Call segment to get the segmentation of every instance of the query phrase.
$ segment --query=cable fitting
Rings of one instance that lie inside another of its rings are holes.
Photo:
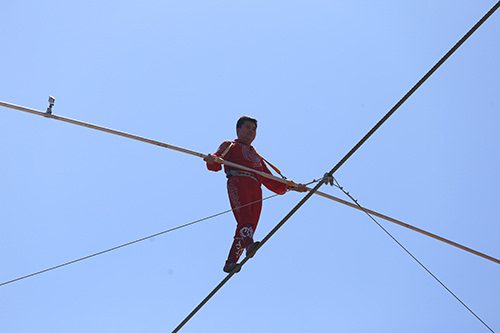
[[[326,185],[331,184],[329,185],[333,186],[334,178],[334,177],[329,175],[329,173],[325,173],[323,177],[322,182]]]

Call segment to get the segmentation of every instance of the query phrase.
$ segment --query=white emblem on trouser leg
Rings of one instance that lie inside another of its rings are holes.
[[[244,248],[243,244],[243,240],[239,238],[237,238],[236,251],[236,257],[239,258],[243,252]]]
[[[244,227],[240,229],[240,234],[243,238],[250,237],[248,238],[253,238],[253,228],[251,227]]]

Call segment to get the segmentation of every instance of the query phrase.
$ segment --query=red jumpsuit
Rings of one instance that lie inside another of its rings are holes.
[[[237,224],[233,245],[229,255],[228,262],[237,262],[245,246],[248,250],[247,238],[249,237],[253,245],[253,235],[258,223],[262,206],[262,195],[261,184],[263,184],[270,190],[278,194],[284,194],[287,189],[287,185],[261,176],[254,173],[246,172],[228,167],[224,165],[225,173],[231,175],[235,170],[237,174],[229,177],[227,184],[228,193],[230,202]],[[247,167],[270,174],[271,173],[265,164],[262,158],[256,151],[253,146],[245,143],[237,138],[231,148],[223,155],[223,159]],[[232,141],[225,141],[220,146],[214,155],[220,157],[227,149],[231,145]],[[212,171],[221,171],[222,165],[218,163],[207,164],[207,168]],[[256,201],[256,203],[249,204]]]

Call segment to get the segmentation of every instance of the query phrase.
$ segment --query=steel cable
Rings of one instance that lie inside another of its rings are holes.
[[[409,99],[418,88],[445,62],[471,35],[497,10],[500,5],[500,1],[481,18],[459,41],[436,63],[399,102],[356,144],[332,169],[328,174],[330,177],[362,146],[399,108],[405,101]],[[255,248],[255,252],[267,242],[286,222],[321,186],[324,183],[320,182],[305,195],[305,196],[275,227]],[[222,287],[235,273],[235,269],[229,274],[218,285],[171,333],[175,333],[179,331]],[[239,264],[242,266],[250,259],[247,257]]]
[[[494,332],[486,323],[453,292],[434,274],[419,260],[399,241],[370,214],[367,210],[362,207],[354,197],[341,186],[334,177],[335,185],[338,188],[356,204],[359,208],[362,211],[399,246],[429,274],[433,278],[446,290],[460,303],[489,330],[494,333]]]
[[[208,220],[233,211],[237,209],[273,198],[280,194],[275,194],[265,198],[231,209],[182,225],[145,237],[114,247],[89,255],[58,265],[33,273],[15,279],[0,283],[0,287],[9,284],[25,279],[60,268],[88,259],[122,248],[159,236],[189,226]]]

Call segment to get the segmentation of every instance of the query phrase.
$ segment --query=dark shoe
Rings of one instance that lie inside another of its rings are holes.
[[[246,253],[246,257],[251,258],[254,256],[260,243],[259,241],[255,241],[247,250]]]
[[[233,272],[234,270],[234,273],[238,273],[241,269],[241,266],[239,264],[235,263],[226,263],[226,264],[223,269],[224,272],[228,273],[228,274]]]

